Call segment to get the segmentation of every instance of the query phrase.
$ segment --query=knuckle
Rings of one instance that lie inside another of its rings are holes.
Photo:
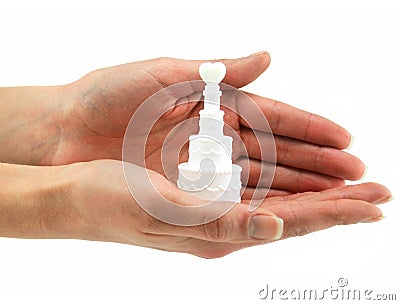
[[[311,231],[306,225],[306,224],[301,221],[299,216],[298,213],[298,207],[295,205],[288,205],[288,209],[290,217],[289,217],[285,221],[284,231],[282,235],[282,239],[299,236],[302,236],[310,233]]]
[[[219,218],[209,223],[204,225],[204,233],[206,238],[211,241],[222,242],[227,240],[232,229],[232,223],[227,215],[224,216]]]
[[[171,65],[174,59],[170,57],[157,57],[159,58],[155,58],[154,61],[158,64],[162,65],[169,66]]]
[[[282,236],[282,239],[286,239],[286,238],[302,236],[311,233],[308,229],[302,226],[289,226]]]
[[[341,211],[341,207],[340,203],[344,200],[335,200],[334,203],[334,207],[331,218],[332,218],[332,226],[337,225],[342,225],[346,224],[346,220],[344,215]]]
[[[315,171],[320,171],[320,170],[323,166],[325,159],[325,151],[324,147],[317,147],[316,151],[316,155],[315,159],[314,168]]]
[[[280,104],[278,101],[274,101],[271,109],[271,113],[274,115],[272,120],[270,120],[270,124],[272,129],[276,132],[278,133],[280,128],[281,122],[282,117],[280,108]]]
[[[307,120],[307,124],[304,134],[304,138],[307,142],[308,141],[310,132],[314,119],[315,115],[313,113],[309,113],[308,116]]]
[[[288,141],[281,141],[281,145],[279,153],[280,153],[280,156],[278,156],[282,159],[282,163],[286,164],[289,158],[289,152],[290,142]]]

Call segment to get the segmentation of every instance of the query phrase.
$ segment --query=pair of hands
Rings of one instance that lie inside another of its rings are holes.
[[[262,178],[261,169],[267,165],[267,160],[262,160],[258,145],[253,132],[238,116],[226,109],[225,120],[240,136],[248,151],[249,175],[242,202],[221,218],[207,224],[188,227],[176,226],[162,222],[150,216],[135,202],[126,185],[121,164],[122,146],[125,131],[132,114],[148,97],[167,86],[181,82],[199,79],[198,67],[201,62],[166,58],[160,58],[93,71],[76,82],[57,88],[58,95],[62,97],[56,105],[58,115],[55,125],[58,136],[47,153],[39,157],[38,163],[44,165],[61,165],[63,181],[68,185],[64,202],[68,213],[62,222],[64,228],[69,227],[66,237],[119,242],[172,251],[185,252],[204,257],[219,257],[243,248],[293,236],[301,235],[340,224],[377,221],[382,215],[376,204],[385,202],[392,196],[384,186],[372,183],[344,187],[344,180],[356,180],[362,177],[365,167],[359,159],[343,151],[351,143],[351,136],[345,129],[326,119],[273,100],[247,93],[260,108],[270,124],[273,133],[277,151],[277,166],[270,192],[258,209],[250,214],[247,205],[257,183]],[[176,124],[198,114],[202,104],[189,103],[174,108],[162,117],[148,137],[146,151],[146,161],[155,188],[167,199],[180,205],[196,205],[196,200],[172,185],[163,175],[160,159],[163,142],[168,133]],[[268,68],[270,57],[265,51],[248,57],[223,61],[227,68],[227,73],[223,83],[239,88],[249,84]],[[263,136],[263,131],[259,131],[258,136]]]

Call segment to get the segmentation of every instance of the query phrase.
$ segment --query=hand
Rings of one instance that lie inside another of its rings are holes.
[[[99,159],[121,159],[121,149],[125,130],[132,115],[145,99],[154,93],[167,86],[185,81],[199,79],[198,68],[201,61],[194,61],[165,58],[151,60],[122,65],[95,71],[66,87],[64,91],[66,97],[60,127],[62,134],[53,155],[46,163],[55,164],[62,164]],[[351,137],[347,131],[330,121],[321,117],[264,97],[248,94],[259,106],[271,125],[277,148],[277,167],[270,195],[288,194],[306,191],[318,191],[344,185],[344,179],[353,180],[359,179],[363,175],[364,165],[359,159],[341,150],[349,145]],[[192,103],[184,106],[179,106],[164,115],[148,138],[147,145],[151,148],[146,156],[147,167],[162,174],[160,154],[163,141],[170,130],[178,123],[192,116],[196,116],[203,105]],[[270,60],[269,55],[265,52],[244,58],[231,60],[222,60],[227,67],[227,74],[223,82],[236,87],[241,87],[253,81],[268,67]],[[236,115],[226,110],[225,121],[240,135],[249,153],[250,177],[245,196],[256,186],[258,180],[262,179],[261,168],[268,166],[267,160],[261,160],[259,149],[253,131]],[[265,131],[261,130],[257,135],[266,136]]]
[[[207,224],[195,226],[176,226],[157,220],[145,212],[132,197],[125,183],[121,163],[113,160],[101,160],[69,165],[63,170],[62,175],[68,190],[57,211],[64,211],[60,217],[53,214],[41,218],[48,219],[55,226],[52,230],[59,233],[58,237],[117,242],[177,252],[184,252],[207,258],[216,258],[246,247],[268,243],[280,239],[302,235],[338,225],[378,221],[382,215],[376,204],[385,202],[391,197],[390,192],[383,186],[373,183],[342,187],[321,192],[311,192],[300,194],[267,198],[257,210],[251,213],[248,210],[247,201],[237,204],[231,211],[220,218]],[[157,172],[148,171],[157,191],[167,199],[178,205],[199,205],[199,200],[178,189]],[[282,221],[276,217],[283,219],[284,224],[282,229]],[[153,201],[150,195],[147,199]]]
[[[218,257],[242,248],[278,239],[307,233],[334,225],[379,220],[382,212],[373,204],[387,201],[391,192],[377,184],[342,187],[344,179],[358,179],[365,168],[360,160],[342,151],[350,142],[350,135],[342,128],[327,120],[272,100],[251,95],[271,124],[277,146],[277,170],[270,195],[255,212],[249,214],[246,197],[254,191],[253,187],[266,160],[262,160],[255,144],[253,131],[234,114],[227,112],[225,119],[240,135],[249,152],[250,162],[250,178],[242,202],[226,215],[208,224],[189,227],[174,226],[157,220],[145,213],[129,193],[118,161],[96,161],[49,167],[26,167],[1,163],[0,169],[6,172],[5,178],[15,167],[17,174],[5,179],[1,194],[0,236],[40,238],[78,238],[119,242],[174,251],[186,252],[205,257]],[[104,158],[120,159],[123,136],[130,117],[146,98],[165,86],[183,81],[196,79],[199,62],[163,58],[95,71],[71,85],[51,87],[7,88],[0,91],[0,99],[5,107],[0,122],[1,161],[42,165],[57,165]],[[179,205],[196,205],[200,202],[179,190],[161,175],[159,160],[161,145],[168,131],[179,122],[197,113],[200,107],[199,103],[191,109],[178,106],[161,118],[156,130],[150,135],[148,145],[154,149],[145,157],[153,170],[150,175],[158,190],[169,200]],[[237,87],[241,87],[257,78],[269,65],[269,56],[264,53],[237,60],[225,60],[228,72],[224,82]],[[336,186],[341,187],[325,191],[283,196],[295,192],[324,190]],[[265,130],[257,130],[259,136],[266,136]],[[282,222],[275,215],[285,222],[282,232]],[[24,173],[27,169],[33,176]],[[257,217],[263,215],[271,218]]]

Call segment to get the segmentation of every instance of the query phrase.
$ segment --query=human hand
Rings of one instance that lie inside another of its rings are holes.
[[[121,159],[121,148],[126,127],[133,113],[148,97],[166,86],[186,81],[199,79],[198,68],[201,61],[192,61],[167,58],[160,58],[97,70],[87,75],[78,81],[67,86],[63,92],[66,96],[61,118],[61,126],[62,134],[53,155],[46,162],[53,165],[100,159]],[[273,132],[277,150],[277,166],[270,195],[286,194],[307,191],[318,191],[344,185],[344,180],[358,180],[364,172],[364,165],[359,159],[341,150],[350,144],[351,136],[346,130],[326,119],[273,100],[247,93],[254,100],[270,123]],[[155,130],[150,134],[146,144],[149,148],[150,153],[146,154],[146,167],[163,174],[160,159],[163,141],[172,128],[184,120],[197,115],[203,103],[191,103],[183,106],[178,106],[167,113],[160,119]],[[267,160],[261,160],[261,156],[253,131],[231,111],[225,109],[225,120],[241,137],[248,152],[249,171],[248,191],[252,191],[259,181],[263,181],[261,169],[268,166]],[[231,60],[222,60],[227,68],[227,74],[223,82],[239,88],[253,81],[268,67],[270,60],[269,55],[265,52],[244,58]],[[257,132],[257,136],[266,136],[266,132],[262,130]],[[243,156],[239,155],[234,156],[234,163]]]
[[[247,247],[268,243],[280,239],[306,234],[338,225],[378,221],[382,215],[376,204],[386,202],[392,196],[385,187],[374,183],[347,186],[320,192],[310,192],[299,194],[266,198],[256,211],[248,212],[248,201],[244,200],[223,216],[209,223],[195,226],[179,226],[163,222],[147,214],[131,195],[125,182],[121,162],[113,160],[99,160],[90,162],[72,164],[65,167],[62,172],[63,181],[66,186],[65,197],[57,211],[65,211],[60,216],[42,216],[43,220],[48,218],[55,228],[50,229],[58,233],[55,237],[117,242],[177,252],[183,252],[207,258],[216,258]],[[150,179],[159,193],[168,200],[178,205],[191,206],[202,204],[199,200],[178,189],[161,175],[149,170]],[[153,204],[162,205],[162,201],[155,201],[150,192],[143,190],[144,196]],[[127,164],[133,171],[136,166]],[[277,217],[283,219],[283,228],[281,221]],[[140,187],[139,180],[136,187]],[[48,224],[43,226],[49,228]]]

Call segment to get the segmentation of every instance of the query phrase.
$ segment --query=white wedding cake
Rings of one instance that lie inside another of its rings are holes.
[[[232,163],[232,138],[223,134],[224,121],[223,120],[224,112],[220,108],[220,97],[222,93],[219,84],[225,76],[226,72],[226,68],[224,64],[220,62],[213,63],[204,63],[200,65],[199,72],[201,77],[206,84],[205,88],[203,92],[204,98],[204,108],[199,112],[200,116],[199,125],[199,134],[189,136],[189,162],[178,164],[179,174],[177,184],[179,188],[199,198],[209,201],[220,201],[239,202],[241,199],[240,193],[241,189],[241,174],[242,168],[238,165]]]

